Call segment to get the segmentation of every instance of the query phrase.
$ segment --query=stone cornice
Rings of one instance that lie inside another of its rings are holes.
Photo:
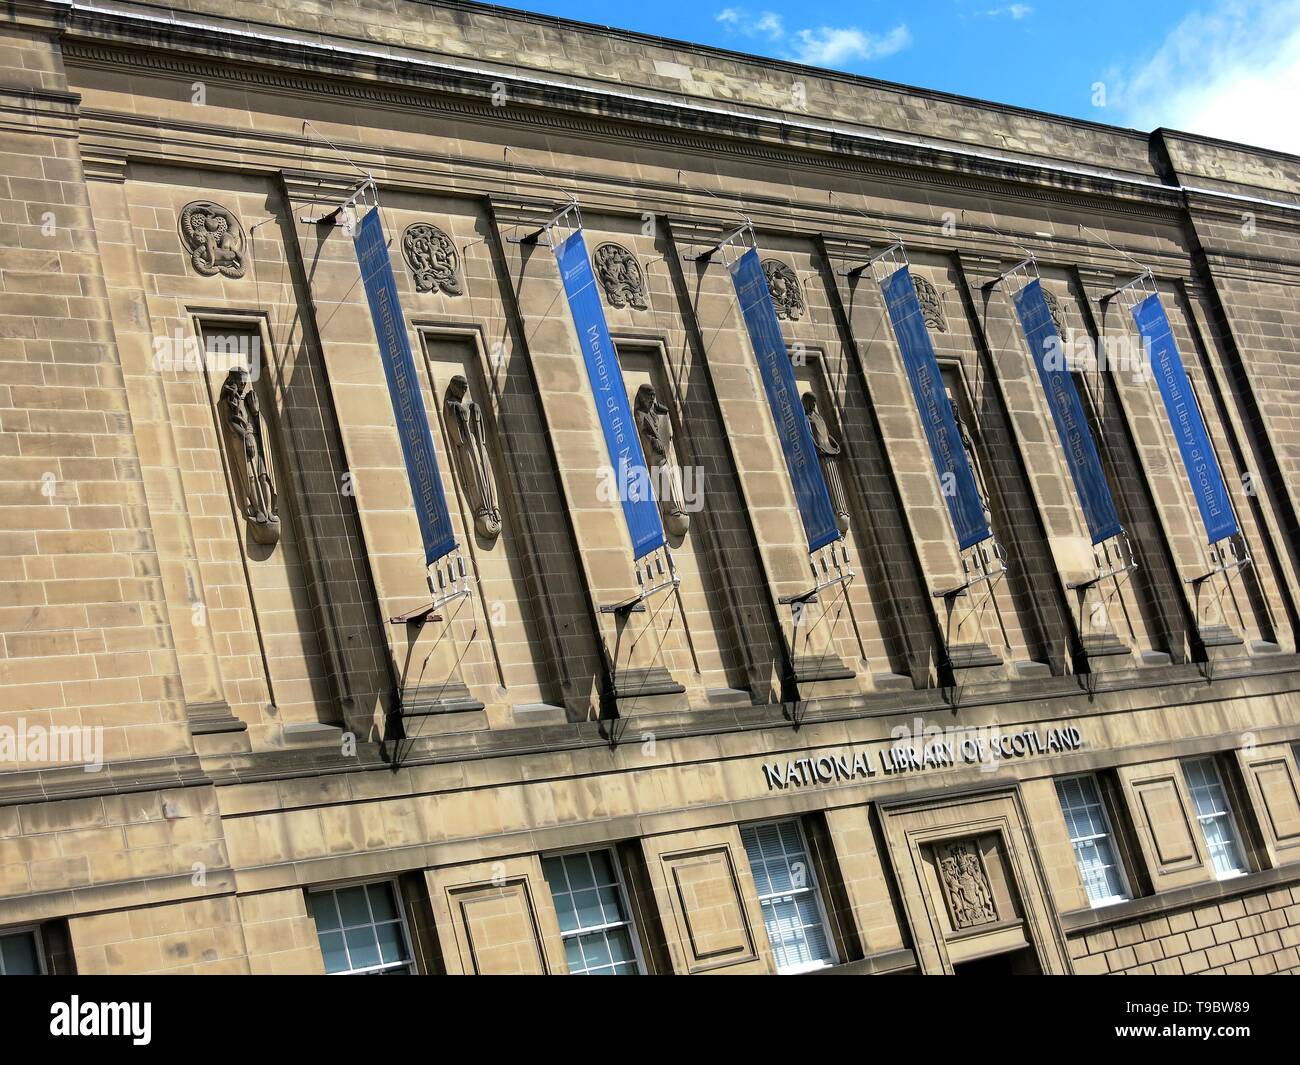
[[[914,181],[1006,194],[1013,185],[1018,196],[1069,200],[1078,196],[1125,201],[1132,209],[1178,210],[1178,192],[1149,179],[986,151],[958,145],[872,132],[866,129],[728,109],[574,83],[544,82],[515,73],[483,72],[445,62],[347,50],[329,45],[222,34],[221,30],[166,23],[142,23],[122,14],[101,14],[78,9],[64,42],[65,56],[85,64],[124,66],[208,80],[231,77],[237,65],[239,82],[294,94],[324,93],[366,100],[376,105],[475,117],[480,121],[514,127],[521,123],[571,131],[591,137],[627,138],[714,154],[721,152],[796,166],[808,165]],[[493,86],[503,80],[509,88],[510,107],[491,106]]]

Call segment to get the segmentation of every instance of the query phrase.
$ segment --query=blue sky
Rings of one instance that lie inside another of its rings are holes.
[[[1162,125],[1300,154],[1300,0],[980,0],[672,0],[613,6],[606,0],[507,0],[509,6],[852,72],[924,87],[1147,130]]]

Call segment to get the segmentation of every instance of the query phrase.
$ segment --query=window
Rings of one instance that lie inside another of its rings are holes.
[[[822,904],[802,828],[795,819],[743,827],[741,833],[757,889],[769,941],[780,973],[800,973],[829,966],[837,960],[828,932]]]
[[[1127,900],[1130,896],[1117,856],[1115,836],[1095,778],[1090,775],[1058,780],[1055,785],[1082,880],[1090,902],[1095,908]]]
[[[309,896],[327,974],[362,975],[409,975],[415,972],[409,938],[393,884],[389,881],[312,891]]]
[[[1244,874],[1248,871],[1243,856],[1234,819],[1219,770],[1214,758],[1210,757],[1184,762],[1184,772],[1204,839],[1217,876],[1224,879]]]
[[[637,943],[621,881],[611,851],[600,850],[551,856],[543,859],[543,869],[553,896],[570,973],[574,975],[636,975],[642,972]]]
[[[0,932],[0,975],[42,975],[44,971],[39,933],[34,929]]]

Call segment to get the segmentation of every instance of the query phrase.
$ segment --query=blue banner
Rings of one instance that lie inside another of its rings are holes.
[[[1066,360],[1065,351],[1042,291],[1040,279],[1035,278],[1012,298],[1048,403],[1054,423],[1094,545],[1119,534],[1122,529],[1111,493],[1102,468],[1095,440],[1089,427],[1079,394]]]
[[[952,408],[945,391],[940,371],[909,268],[903,267],[892,274],[881,285],[892,327],[899,346],[918,411],[961,551],[991,537],[980,492],[964,448]]]
[[[751,247],[731,267],[732,281],[757,361],[811,553],[841,537],[789,356],[757,250]]]
[[[653,493],[618,359],[609,332],[583,236],[579,229],[554,250],[594,398],[636,560],[666,544],[662,523]]]
[[[1153,293],[1132,309],[1133,317],[1150,354],[1152,369],[1198,505],[1209,542],[1213,544],[1238,532],[1238,525],[1217,460],[1211,447],[1206,426],[1197,405],[1165,312],[1158,293]]]
[[[426,411],[422,400],[420,384],[398,295],[378,209],[371,209],[361,221],[353,239],[379,347],[425,551],[426,565],[432,565],[456,547]]]

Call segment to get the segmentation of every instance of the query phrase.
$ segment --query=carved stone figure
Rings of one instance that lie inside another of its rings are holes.
[[[234,367],[229,372],[221,388],[218,402],[222,423],[228,435],[239,504],[247,521],[251,539],[258,544],[274,545],[280,538],[280,521],[277,511],[277,496],[271,479],[257,393],[250,381],[248,371],[242,367]]]
[[[494,538],[501,532],[502,520],[489,452],[483,415],[480,407],[469,395],[466,377],[457,374],[451,378],[445,394],[444,405],[449,435],[452,439],[457,469],[474,514],[475,529],[483,537]]]
[[[960,930],[994,922],[997,916],[991,890],[982,860],[972,841],[962,840],[941,846],[938,851],[940,878],[954,929]]]
[[[947,332],[948,328],[941,298],[935,286],[927,279],[913,272],[912,277],[926,325],[940,332]]]
[[[945,389],[959,434],[968,465],[980,496],[986,523],[992,528],[992,519],[989,492],[976,453],[973,439],[963,419],[951,389]]]
[[[805,304],[796,275],[792,269],[784,263],[775,259],[763,260],[762,266],[777,315],[782,320],[800,320],[805,308]]]
[[[454,296],[462,294],[463,288],[459,272],[459,258],[455,245],[449,236],[436,226],[426,223],[416,223],[407,227],[402,238],[403,255],[413,277],[418,292],[439,292]]]
[[[641,384],[635,397],[634,415],[647,465],[654,481],[667,532],[674,536],[683,536],[688,531],[690,518],[684,506],[678,471],[672,456],[672,427],[668,408],[659,402],[653,384]]]
[[[1042,287],[1041,291],[1059,337],[1065,338],[1066,334],[1060,302],[1054,294]]]
[[[608,302],[617,309],[626,306],[639,310],[648,309],[644,275],[634,255],[627,249],[617,243],[604,243],[597,247],[593,256],[594,266]]]
[[[243,256],[244,232],[237,218],[223,206],[207,201],[195,201],[183,208],[179,220],[180,237],[195,269],[203,276],[221,275],[233,279],[241,278],[245,272],[245,262]]]
[[[814,443],[819,456],[821,468],[835,514],[837,527],[842,535],[848,532],[850,519],[847,498],[838,465],[841,448],[840,443],[833,438],[825,421],[817,407],[816,395],[810,391],[803,394],[802,402]]]

